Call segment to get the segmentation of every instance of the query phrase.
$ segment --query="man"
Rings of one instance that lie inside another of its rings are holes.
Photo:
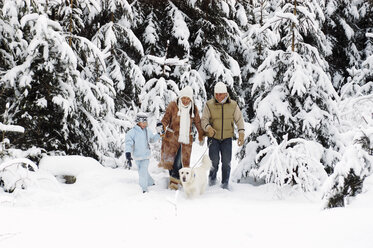
[[[225,189],[229,189],[229,181],[231,166],[230,166],[232,155],[232,138],[234,135],[234,124],[237,126],[239,134],[238,145],[242,147],[244,140],[244,132],[245,134],[243,117],[236,101],[230,99],[226,85],[219,81],[214,88],[214,98],[209,100],[204,107],[201,121],[204,131],[207,132],[208,137],[208,144],[210,144],[209,151],[209,155],[212,162],[212,167],[209,174],[209,185],[211,186],[216,183],[216,178],[220,157],[221,154],[222,170],[222,183],[221,187]]]

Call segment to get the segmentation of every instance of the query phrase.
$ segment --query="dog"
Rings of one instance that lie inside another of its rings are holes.
[[[208,155],[205,155],[202,160],[202,165],[196,168],[187,168],[187,167],[179,169],[180,180],[187,198],[193,198],[204,193],[207,185],[208,183],[208,178],[207,174],[209,171],[212,165],[211,161]]]

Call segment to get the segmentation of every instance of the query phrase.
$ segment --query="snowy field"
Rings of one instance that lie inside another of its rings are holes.
[[[13,194],[0,193],[0,248],[24,248],[29,247],[46,248],[87,247],[91,248],[142,247],[263,247],[340,248],[344,247],[373,248],[373,177],[367,179],[366,192],[358,196],[348,207],[328,210],[322,210],[321,193],[303,194],[289,191],[280,193],[273,185],[254,186],[247,184],[232,184],[232,191],[223,190],[217,185],[208,189],[204,195],[192,200],[186,199],[182,191],[178,192],[167,190],[167,172],[156,167],[156,162],[152,160],[150,170],[156,182],[148,194],[142,194],[138,182],[136,167],[131,170],[103,168],[95,160],[79,157],[66,157],[62,158],[51,158],[41,161],[38,183],[26,191],[20,191]],[[69,172],[77,175],[77,183],[69,185],[58,182],[51,174],[62,174]],[[192,165],[197,161],[205,149],[195,144],[192,157]],[[236,167],[236,161],[233,161],[232,167]]]

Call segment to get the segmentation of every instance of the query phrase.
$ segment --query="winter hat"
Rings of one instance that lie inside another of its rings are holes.
[[[186,97],[188,97],[192,102],[193,100],[193,89],[189,86],[184,87],[182,90],[181,90],[179,94],[179,98]]]
[[[147,122],[148,115],[147,114],[143,112],[139,112],[138,114],[137,112],[136,119],[136,123],[143,122]]]
[[[228,93],[227,90],[227,88],[225,84],[221,82],[219,82],[215,85],[214,90],[214,94],[219,93]]]
[[[183,97],[188,97],[191,101],[190,106],[191,104],[192,114],[192,118],[194,118],[194,106],[193,93],[193,89],[189,86],[185,86],[179,93],[179,101],[178,106],[179,110],[178,112],[178,116],[180,116],[182,104],[181,99]]]

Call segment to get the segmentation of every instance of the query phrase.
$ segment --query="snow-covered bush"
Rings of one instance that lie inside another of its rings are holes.
[[[325,185],[324,192],[325,208],[342,207],[349,203],[350,199],[360,193],[365,179],[367,177],[373,173],[373,128],[371,127],[363,130],[354,138],[354,144],[347,146],[343,153],[342,159],[336,166],[334,169],[334,173],[329,177]]]
[[[17,159],[12,159],[4,162],[0,164],[0,186],[5,192],[12,193],[16,190],[25,189],[35,181],[30,175],[31,173],[35,173],[38,169],[37,165],[30,160],[25,158],[19,158]]]
[[[271,145],[260,151],[256,156],[256,166],[249,172],[252,176],[258,179],[263,179],[267,183],[273,183],[281,187],[285,185],[295,186],[306,192],[318,190],[327,176],[323,166],[320,162],[323,152],[323,148],[319,143],[298,138],[288,140],[287,135],[284,135],[282,143],[277,143],[276,139],[271,135]]]
[[[40,169],[49,173],[55,176],[59,179],[64,176],[74,176],[78,181],[80,176],[91,172],[103,169],[103,166],[96,160],[90,157],[86,157],[73,155],[74,156],[44,156],[40,161],[39,165]]]

